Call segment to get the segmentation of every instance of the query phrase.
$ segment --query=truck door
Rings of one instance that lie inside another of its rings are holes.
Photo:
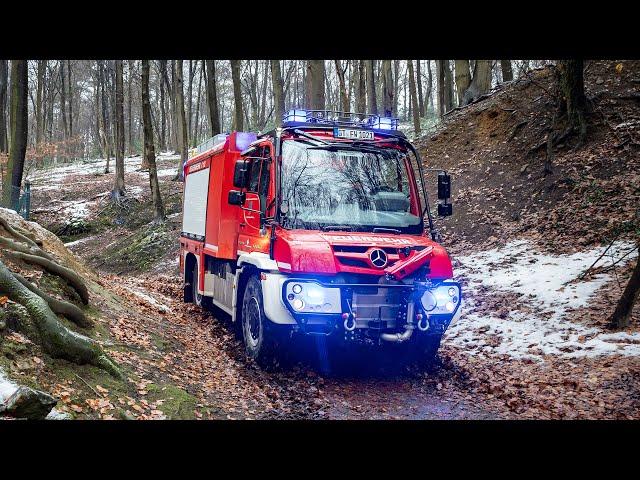
[[[250,171],[250,179],[246,194],[245,208],[241,214],[241,221],[239,226],[238,249],[239,253],[241,252],[262,251],[262,245],[266,242],[258,241],[264,237],[260,234],[261,220],[261,211],[264,216],[266,208],[269,191],[271,162],[270,150],[269,146],[258,147],[257,151],[252,153]]]

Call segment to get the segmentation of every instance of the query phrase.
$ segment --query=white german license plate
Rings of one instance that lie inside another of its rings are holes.
[[[342,138],[354,140],[374,140],[374,132],[365,130],[354,129],[340,128],[334,128],[334,137],[338,138]]]

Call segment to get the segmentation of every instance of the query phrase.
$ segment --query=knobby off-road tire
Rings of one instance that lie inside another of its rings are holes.
[[[245,288],[242,305],[242,322],[241,329],[246,353],[250,358],[255,360],[260,366],[265,367],[273,366],[277,359],[276,349],[277,345],[275,327],[267,318],[264,311],[262,289],[260,280],[256,275],[252,275],[248,280]]]

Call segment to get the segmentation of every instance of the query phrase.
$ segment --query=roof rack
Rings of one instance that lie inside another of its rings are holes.
[[[283,127],[294,126],[318,126],[351,127],[390,131],[398,130],[398,118],[392,117],[386,117],[373,114],[368,114],[330,110],[291,109],[284,115],[283,122]]]

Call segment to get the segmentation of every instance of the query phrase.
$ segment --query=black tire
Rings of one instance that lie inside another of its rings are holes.
[[[192,303],[197,306],[202,308],[208,311],[213,311],[213,304],[210,297],[207,297],[198,293],[198,268],[197,264],[192,268],[191,281],[191,287]]]
[[[431,367],[436,364],[438,351],[441,343],[442,338],[441,334],[426,334],[418,335],[413,346],[414,359],[420,366],[427,367]]]
[[[247,356],[257,362],[260,366],[265,367],[273,366],[277,359],[276,354],[275,328],[265,316],[261,283],[259,279],[256,275],[252,275],[248,280],[244,292],[242,306],[242,323],[241,327],[243,339]]]

